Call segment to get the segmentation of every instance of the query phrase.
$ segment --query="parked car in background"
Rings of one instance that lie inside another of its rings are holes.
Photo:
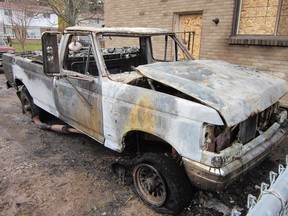
[[[5,42],[1,37],[0,39],[0,67],[2,67],[2,57],[3,53],[11,52],[15,52],[15,48],[11,47],[5,43]]]

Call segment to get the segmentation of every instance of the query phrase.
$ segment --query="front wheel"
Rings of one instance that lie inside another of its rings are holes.
[[[154,153],[146,153],[139,158],[139,163],[134,167],[133,172],[133,181],[135,188],[136,192],[143,201],[150,207],[159,212],[163,212],[167,213],[178,214],[184,207],[188,206],[191,199],[191,184],[188,179],[184,170],[178,163],[168,156],[162,154]]]

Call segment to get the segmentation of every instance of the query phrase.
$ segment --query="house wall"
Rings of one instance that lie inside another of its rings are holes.
[[[105,20],[106,26],[151,27],[156,27],[165,28],[170,30],[179,31],[177,26],[179,15],[184,14],[202,14],[202,26],[199,59],[212,59],[223,60],[228,62],[252,67],[262,71],[267,71],[288,80],[288,47],[259,46],[247,45],[230,45],[229,42],[232,32],[232,27],[234,8],[234,0],[224,1],[226,0],[196,0],[198,1],[184,0],[179,1],[171,0],[148,0],[144,1],[136,0],[120,0],[116,1],[110,0],[105,0]],[[211,21],[218,17],[220,21],[218,25]]]
[[[102,18],[92,18],[94,19],[85,20],[78,23],[78,25],[83,26],[87,26],[100,28],[104,25],[105,25],[104,19]]]

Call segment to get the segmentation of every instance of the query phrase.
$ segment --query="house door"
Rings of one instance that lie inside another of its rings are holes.
[[[202,25],[202,15],[200,14],[191,15],[193,14],[189,15],[181,15],[179,16],[180,20],[179,21],[181,36],[185,45],[193,57],[195,59],[199,59],[200,49],[200,40]]]

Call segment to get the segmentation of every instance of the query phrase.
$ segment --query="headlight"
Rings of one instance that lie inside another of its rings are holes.
[[[232,132],[235,127],[231,128],[229,128],[222,126],[209,125],[205,125],[204,128],[204,144],[203,149],[208,151],[218,153],[222,150],[230,146],[231,146],[233,138],[231,138]]]

